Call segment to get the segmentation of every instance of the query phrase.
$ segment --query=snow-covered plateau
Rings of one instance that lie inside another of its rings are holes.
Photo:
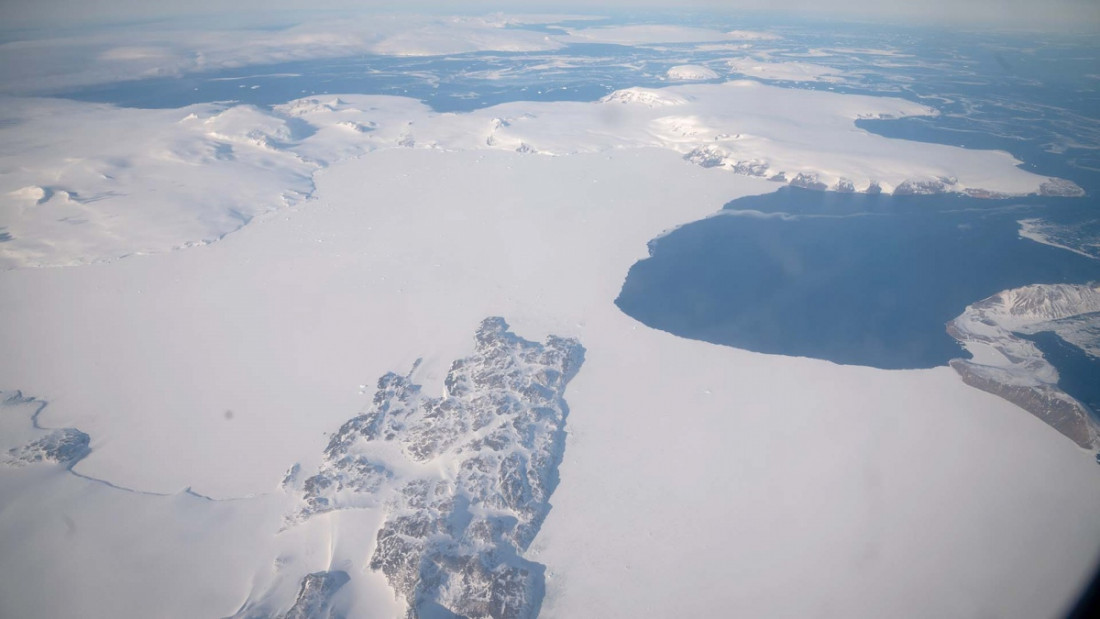
[[[908,193],[964,192],[979,195],[1017,195],[1080,190],[1071,183],[1037,175],[1017,167],[1020,162],[1004,151],[982,151],[884,138],[854,127],[854,120],[936,114],[932,108],[899,99],[778,88],[747,80],[716,84],[679,85],[661,89],[634,88],[617,91],[596,102],[513,102],[464,113],[436,113],[420,102],[403,97],[356,95],[300,99],[267,111],[250,105],[200,104],[181,109],[145,110],[50,99],[6,98],[0,132],[6,146],[0,156],[0,226],[8,238],[0,246],[0,267],[73,265],[212,242],[250,222],[252,218],[299,203],[313,192],[313,174],[331,163],[377,150],[413,148],[459,151],[499,150],[556,156],[644,148],[668,149],[699,165],[815,189]]]
[[[1064,612],[1100,556],[1100,479],[1093,455],[1006,399],[966,385],[952,369],[889,371],[717,346],[646,328],[613,305],[629,269],[661,233],[717,212],[731,199],[775,190],[776,181],[840,191],[946,191],[1022,195],[1068,186],[1020,168],[1011,154],[889,139],[857,128],[855,120],[935,114],[931,108],[901,99],[779,88],[749,81],[620,89],[593,102],[512,102],[463,113],[440,113],[409,97],[336,94],[299,99],[269,108],[221,102],[154,110],[10,95],[0,108],[0,494],[0,617],[626,617],[1048,617]],[[555,49],[566,41],[621,44],[767,41],[767,33],[652,26],[565,28],[555,34],[512,32],[506,17],[482,20],[416,21],[413,30],[384,22],[375,37],[326,36],[316,28],[273,30],[243,52],[220,32],[209,38],[210,63],[269,61],[288,40],[307,39],[317,54]],[[979,364],[1008,359],[1014,332],[1079,315],[1097,288],[1044,288],[971,306],[959,327]],[[108,66],[156,67],[159,47],[111,48]],[[166,70],[197,60],[175,49]],[[2,54],[39,49],[30,43],[0,46]],[[1027,380],[1053,379],[1036,361]]]

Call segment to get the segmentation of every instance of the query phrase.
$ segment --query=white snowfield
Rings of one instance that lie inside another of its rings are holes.
[[[719,76],[716,72],[702,65],[677,65],[668,69],[666,76],[669,80],[676,81],[704,81],[718,78]]]
[[[744,57],[727,60],[727,64],[730,70],[736,74],[770,80],[804,82],[844,83],[845,79],[844,72],[828,66],[812,63],[793,61],[776,62]]]
[[[338,95],[294,101],[270,111],[244,106],[206,105],[151,111],[42,99],[5,99],[0,127],[0,399],[0,617],[226,617],[256,609],[275,617],[296,607],[301,582],[330,583],[317,574],[346,573],[348,580],[326,601],[349,617],[399,617],[407,607],[370,559],[398,557],[376,541],[390,523],[426,510],[413,492],[404,503],[374,501],[339,475],[358,466],[325,453],[344,423],[371,408],[377,379],[393,370],[423,388],[416,400],[447,404],[467,396],[445,382],[454,360],[477,357],[474,333],[487,316],[504,316],[518,339],[584,346],[584,363],[568,385],[546,372],[554,406],[512,411],[550,416],[565,449],[557,472],[538,479],[538,501],[516,503],[541,528],[512,564],[546,566],[542,617],[1054,617],[1064,612],[1100,556],[1100,479],[1093,457],[1009,402],[963,384],[952,370],[888,371],[755,353],[675,337],[642,326],[613,306],[627,272],[661,233],[716,212],[729,200],[777,188],[753,169],[809,184],[897,187],[910,180],[1014,194],[1035,192],[1048,180],[1018,169],[1009,154],[888,140],[857,129],[854,119],[934,113],[904,100],[782,89],[742,82],[622,90],[594,103],[512,103],[463,114],[440,114],[409,98]],[[248,63],[327,45],[333,55],[392,44],[392,53],[556,45],[492,18],[453,38],[445,20],[417,22],[424,40],[395,28],[386,38],[349,41],[311,29],[273,31],[241,57],[241,43],[215,32],[205,48],[229,52],[186,62]],[[107,61],[57,78],[100,80],[119,68],[181,70],[152,45],[105,51]],[[743,41],[755,34],[650,29],[586,33],[592,41]],[[392,467],[395,480],[430,473],[442,504],[466,487],[493,485],[455,483],[453,465],[471,454]],[[284,472],[338,477],[337,485],[305,496],[342,508],[302,515],[307,481]],[[35,44],[3,44],[0,59],[34,52]],[[386,417],[395,429],[406,419],[437,427],[412,412]],[[384,453],[388,444],[353,447],[346,454]],[[453,441],[463,448],[493,437],[471,434]],[[459,513],[450,503],[428,506],[431,513]],[[2,61],[5,80],[24,70]]]
[[[19,497],[0,512],[5,552],[0,553],[0,614],[15,616],[229,616],[256,595],[273,608],[290,608],[303,575],[338,568],[352,577],[340,593],[350,616],[393,617],[402,609],[382,574],[366,567],[386,510],[366,509],[317,515],[297,527],[282,528],[297,499],[277,486],[288,465],[316,471],[329,434],[368,404],[376,377],[424,358],[414,377],[431,397],[441,395],[449,362],[472,353],[471,333],[485,316],[505,315],[518,335],[539,341],[550,333],[578,339],[586,349],[586,362],[567,389],[566,450],[549,515],[525,557],[548,567],[542,616],[945,616],[985,612],[1008,617],[1054,616],[1075,593],[1100,548],[1100,483],[1092,459],[1045,424],[998,398],[963,385],[951,370],[888,372],[811,360],[761,355],[678,338],[640,326],[612,305],[626,271],[661,231],[713,212],[729,199],[773,187],[767,181],[694,166],[666,149],[633,149],[547,158],[518,153],[391,149],[336,164],[318,175],[315,199],[261,218],[216,245],[69,269],[16,269],[1,274],[0,376],[31,394],[49,394],[42,425],[77,428],[91,435],[91,454],[73,470],[129,489],[168,493],[163,498],[119,490],[43,465],[0,470],[3,496]],[[189,486],[202,495],[243,500],[207,501],[181,491]],[[793,577],[799,581],[799,596],[786,595]]]
[[[195,243],[210,242],[240,227],[260,213],[278,210],[301,200],[313,190],[312,175],[320,164],[303,159],[287,147],[313,130],[303,123],[293,123],[250,106],[201,105],[181,110],[143,110],[49,99],[4,98],[5,115],[17,119],[14,125],[0,129],[5,144],[0,151],[0,226],[14,238],[0,249],[0,267],[72,265],[135,254],[161,252]]]
[[[253,217],[297,203],[313,190],[312,175],[327,164],[371,151],[400,148],[423,148],[456,151],[504,150],[549,155],[610,152],[622,149],[657,148],[673,151],[700,165],[822,189],[980,192],[1017,195],[1041,192],[1052,180],[1017,168],[1018,161],[1004,151],[982,151],[889,139],[858,129],[853,123],[857,118],[889,118],[936,113],[930,108],[899,99],[783,89],[748,80],[717,84],[682,85],[661,89],[633,88],[614,92],[598,102],[507,103],[467,113],[438,113],[411,99],[387,96],[334,96],[293,101],[268,112],[248,105],[203,104],[176,110],[145,110],[45,99],[10,98],[3,100],[7,122],[0,126],[0,229],[13,238],[0,245],[0,268],[81,264],[211,242],[247,223]]]

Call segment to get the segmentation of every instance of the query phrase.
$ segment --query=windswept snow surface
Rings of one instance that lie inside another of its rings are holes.
[[[1100,548],[1100,485],[1093,461],[1051,428],[999,398],[968,388],[949,370],[893,372],[757,354],[691,341],[643,328],[613,306],[623,275],[661,231],[716,211],[729,197],[767,190],[768,181],[701,168],[663,150],[641,149],[545,158],[516,153],[394,149],[335,164],[317,176],[316,201],[256,221],[221,242],[183,251],[68,269],[17,269],[0,274],[3,315],[1,375],[28,393],[50,394],[42,425],[77,428],[91,436],[91,452],[73,471],[130,488],[170,493],[170,497],[143,496],[30,466],[0,470],[5,496],[19,497],[0,512],[5,535],[0,560],[0,615],[118,617],[160,607],[206,616],[231,616],[252,598],[274,609],[291,609],[307,574],[338,569],[352,577],[338,592],[349,616],[392,617],[402,612],[384,576],[367,565],[386,515],[379,509],[338,510],[283,529],[298,497],[277,485],[289,465],[316,471],[331,433],[373,396],[372,378],[423,359],[413,377],[429,393],[441,393],[450,362],[471,355],[470,331],[487,315],[503,315],[527,339],[557,334],[584,342],[586,362],[565,393],[570,408],[565,449],[552,508],[525,557],[547,567],[542,616],[804,615],[884,616],[993,614],[1024,617],[1054,615],[1073,595]],[[68,539],[59,520],[32,516],[44,509],[72,518],[79,534]],[[118,560],[111,570],[78,567],[101,553]],[[248,500],[204,502],[180,491],[189,486],[200,494]],[[783,595],[793,575],[801,581],[799,596]],[[139,557],[162,564],[154,574]]]

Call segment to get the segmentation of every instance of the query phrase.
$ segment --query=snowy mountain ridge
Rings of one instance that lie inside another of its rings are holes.
[[[982,317],[993,321],[1006,328],[1017,330],[1039,323],[1057,320],[1094,312],[1100,312],[1100,285],[1087,286],[1083,285],[1051,284],[1047,285],[1031,285],[1009,290],[1003,291],[971,306]]]

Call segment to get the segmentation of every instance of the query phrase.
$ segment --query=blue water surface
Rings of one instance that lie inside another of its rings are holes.
[[[1100,278],[1100,261],[1019,238],[1017,219],[1052,213],[1067,218],[1087,216],[1091,207],[1079,200],[1054,198],[996,201],[949,195],[912,197],[848,195],[785,187],[772,194],[742,198],[728,204],[725,214],[686,225],[651,243],[651,256],[631,268],[616,303],[626,313],[649,326],[686,337],[760,352],[809,357],[889,369],[936,367],[966,354],[945,331],[945,325],[969,304],[1002,290],[1034,283],[1081,283]]]
[[[1089,356],[1079,348],[1065,341],[1053,332],[1048,331],[1022,336],[1034,342],[1047,360],[1059,370],[1059,387],[1090,408],[1094,415],[1100,417],[1100,394],[1100,360]]]

